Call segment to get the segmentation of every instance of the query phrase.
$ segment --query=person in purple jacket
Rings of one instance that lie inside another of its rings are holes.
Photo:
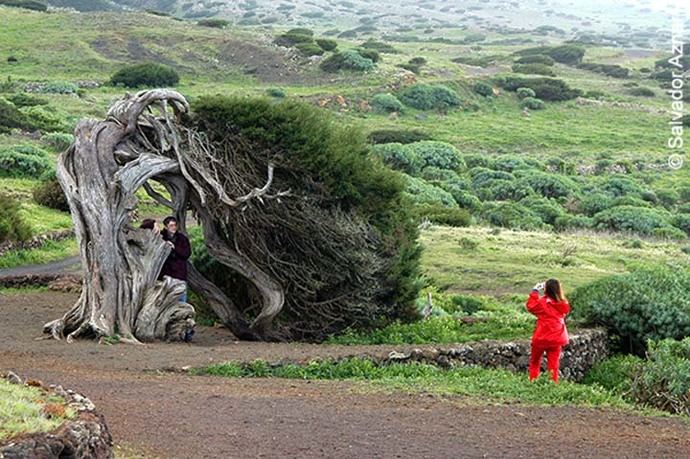
[[[163,220],[164,228],[161,232],[163,238],[172,249],[161,270],[160,278],[166,275],[185,282],[185,291],[180,299],[181,302],[187,302],[187,292],[186,287],[188,276],[187,262],[191,254],[191,247],[188,237],[182,233],[178,231],[176,217],[169,216]]]

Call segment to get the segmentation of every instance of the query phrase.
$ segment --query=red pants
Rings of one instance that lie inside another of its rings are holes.
[[[546,352],[547,358],[547,367],[554,382],[558,383],[559,363],[561,352],[561,346],[546,345],[532,343],[529,365],[529,379],[532,380],[536,379],[540,373],[543,354]]]

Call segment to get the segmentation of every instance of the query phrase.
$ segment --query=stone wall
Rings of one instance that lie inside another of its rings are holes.
[[[0,257],[9,251],[23,249],[32,249],[41,247],[48,241],[57,241],[67,239],[74,236],[73,229],[58,231],[36,236],[24,242],[7,241],[0,244]]]
[[[476,365],[491,368],[503,368],[513,371],[526,372],[528,367],[530,352],[530,340],[525,340],[511,342],[487,341],[457,345],[440,345],[435,348],[414,349],[403,352],[391,352],[383,362],[405,362],[416,361],[435,364],[447,368],[466,365]],[[576,330],[570,334],[570,344],[564,348],[560,364],[560,375],[565,379],[576,381],[582,380],[589,369],[595,364],[609,355],[609,342],[605,330],[599,329]],[[546,359],[544,358],[543,369],[546,369]]]
[[[89,399],[71,390],[65,390],[60,386],[53,386],[45,387],[38,381],[33,380],[25,383],[41,388],[47,392],[58,395],[65,399],[69,407],[77,412],[76,418],[63,423],[59,428],[52,432],[44,432],[20,435],[0,445],[0,459],[41,458],[75,458],[110,459],[114,458],[112,437],[102,415],[96,412],[95,407]],[[26,384],[15,374],[10,372],[5,378],[13,384]]]

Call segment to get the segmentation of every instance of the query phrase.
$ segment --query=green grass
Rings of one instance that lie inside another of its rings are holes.
[[[424,248],[422,263],[426,275],[433,279],[438,288],[454,293],[483,294],[498,297],[508,294],[525,296],[536,282],[551,277],[556,277],[562,281],[566,294],[579,286],[608,275],[625,272],[639,265],[670,262],[690,267],[690,256],[682,252],[678,243],[642,239],[642,248],[630,248],[626,243],[635,238],[604,233],[559,233],[500,230],[497,234],[490,228],[477,226],[464,228],[433,226],[421,233],[420,240]],[[459,242],[463,237],[479,242],[475,249],[464,248]],[[571,250],[570,256],[563,256]]]
[[[294,364],[272,365],[260,360],[245,364],[230,362],[212,365],[191,371],[197,375],[210,375],[235,378],[250,377],[264,377],[318,380],[343,380],[368,381],[373,388],[417,393],[422,392],[444,395],[466,396],[492,402],[517,402],[535,405],[549,405],[602,406],[629,409],[640,409],[599,385],[588,385],[565,381],[554,384],[545,376],[530,384],[526,374],[519,374],[504,370],[488,369],[470,366],[444,370],[432,365],[418,363],[377,365],[369,359],[352,358],[336,362],[330,361],[314,361],[302,366]],[[645,413],[662,414],[650,410]]]
[[[46,396],[39,389],[10,383],[4,380],[0,380],[0,442],[22,433],[47,432],[55,429],[66,420],[74,417],[75,413],[71,409],[67,408],[64,416],[57,416],[49,419],[43,414],[42,410],[45,403],[64,404],[64,400],[56,396]]]
[[[534,320],[529,317],[522,317],[515,319],[504,317],[491,318],[489,321],[466,324],[454,317],[434,317],[426,320],[410,323],[394,323],[383,328],[367,332],[350,331],[330,338],[327,343],[334,344],[359,345],[380,344],[412,344],[435,343],[462,343],[486,339],[507,340],[528,339],[534,329]]]
[[[13,250],[6,253],[0,258],[0,269],[12,268],[18,266],[38,264],[43,264],[64,259],[71,256],[77,255],[78,251],[75,238],[58,241],[47,241],[41,248],[22,250]]]

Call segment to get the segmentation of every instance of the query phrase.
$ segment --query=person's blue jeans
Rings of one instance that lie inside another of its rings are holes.
[[[185,281],[185,288],[184,292],[181,297],[180,296],[179,302],[183,302],[186,303],[188,299],[187,290],[187,284]]]

